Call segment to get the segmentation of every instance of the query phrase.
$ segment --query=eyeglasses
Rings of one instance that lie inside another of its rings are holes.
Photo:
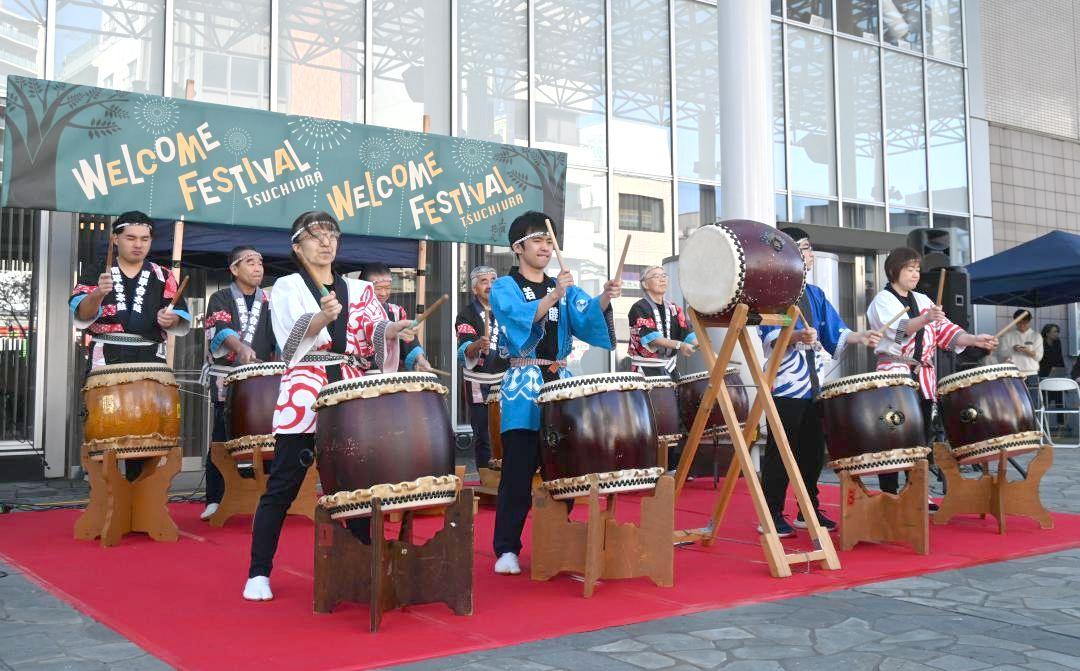
[[[643,281],[648,281],[656,279],[668,279],[668,275],[665,273],[655,273],[643,278],[642,282]]]

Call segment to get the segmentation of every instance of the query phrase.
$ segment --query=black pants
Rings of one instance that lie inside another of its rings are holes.
[[[931,448],[934,441],[933,412],[935,403],[928,399],[921,399],[922,410],[923,412],[925,446]],[[879,487],[881,491],[896,494],[899,490],[899,472],[895,472],[878,475]],[[932,463],[932,452],[928,458]]]
[[[819,507],[817,483],[825,460],[825,443],[820,404],[810,399],[794,399],[774,396],[773,398],[792,452],[815,510]],[[770,425],[765,450],[761,459],[761,476],[765,499],[773,517],[783,512],[789,478],[780,455]]]
[[[220,503],[224,493],[224,480],[220,471],[211,459],[211,452],[208,446],[205,462],[206,494],[206,504]],[[212,442],[222,442],[228,439],[225,426],[224,409],[224,403],[214,400],[213,406]]]
[[[281,531],[288,509],[296,498],[308,469],[315,460],[315,445],[314,434],[275,434],[275,456],[265,492],[260,499],[253,521],[251,556],[249,577],[270,575],[273,559],[276,552]],[[370,518],[349,519],[347,526],[353,534],[363,542],[370,543]]]
[[[525,521],[531,506],[532,478],[539,465],[539,432],[528,430],[511,430],[502,433],[503,455],[502,468],[497,500],[493,544],[496,557],[508,552],[519,554],[522,546],[521,536]]]
[[[488,409],[486,403],[469,403],[469,416],[472,429],[472,447],[477,468],[486,468],[491,458],[491,450],[488,426]]]

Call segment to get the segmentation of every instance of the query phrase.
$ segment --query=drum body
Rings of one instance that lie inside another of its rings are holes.
[[[172,370],[166,364],[138,363],[106,365],[90,371],[83,390],[87,416],[84,426],[84,444],[91,460],[102,461],[106,451],[115,451],[117,458],[146,458],[163,456],[179,444],[180,426],[180,411],[179,388]]]
[[[648,393],[658,438],[662,442],[673,442],[679,440],[683,435],[681,418],[677,391],[675,382],[667,375],[647,376]]]
[[[477,464],[477,468],[486,467],[497,470],[501,469],[503,450],[501,439],[501,383],[491,385],[486,400],[489,440],[491,451],[491,458],[488,465]]]
[[[803,290],[805,279],[805,265],[797,245],[790,237],[771,226],[748,220],[730,220],[697,228],[681,248],[678,265],[679,285],[687,303],[709,323],[726,323],[738,303],[746,303],[752,312],[759,314],[782,313],[798,302]]]
[[[683,424],[687,433],[691,430],[699,407],[708,387],[710,372],[701,372],[682,376],[677,385],[679,406]],[[728,367],[724,377],[740,426],[744,423],[749,413],[749,403],[747,391],[742,385],[737,367]],[[726,435],[727,430],[726,422],[718,404],[714,403],[706,426],[706,435]]]
[[[823,416],[831,468],[857,475],[886,473],[909,469],[928,454],[922,406],[917,385],[908,374],[881,372],[843,377],[822,385],[819,397]]]
[[[544,485],[555,499],[569,499],[589,494],[589,476],[596,474],[601,494],[654,488],[662,470],[657,465],[658,441],[645,377],[638,372],[580,376],[546,383],[541,388],[538,401],[541,409],[541,474]]]
[[[372,499],[378,498],[384,510],[428,507],[454,501],[461,482],[454,475],[454,436],[445,399],[447,388],[439,384],[435,375],[423,373],[399,373],[368,376],[327,384],[319,394],[315,405],[318,415],[316,434],[318,472],[325,496],[319,501],[335,519],[370,515]]]
[[[1042,444],[1042,436],[1036,425],[1032,403],[1022,374],[1011,364],[999,364],[974,368],[944,377],[938,382],[938,394],[945,431],[953,454],[961,464],[996,460],[1003,451],[1009,456],[1037,450]]]
[[[228,440],[225,444],[226,453],[235,456],[250,455],[256,447],[268,458],[274,451],[273,418],[280,380],[286,369],[284,362],[268,362],[251,364],[235,367],[223,381],[226,388],[225,421]]]

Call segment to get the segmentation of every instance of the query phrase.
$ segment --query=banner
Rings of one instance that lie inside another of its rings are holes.
[[[543,210],[559,223],[564,213],[566,158],[564,153],[309,117],[254,110],[28,78],[8,76],[3,176],[1,202],[4,206],[113,215],[140,209],[154,218],[287,229],[304,210],[324,210],[334,215],[347,233],[507,246],[508,223],[527,210]]]

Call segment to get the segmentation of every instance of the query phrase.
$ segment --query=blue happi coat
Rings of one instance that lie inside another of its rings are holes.
[[[508,275],[499,278],[492,286],[490,296],[492,310],[498,323],[499,337],[499,355],[505,358],[536,358],[536,348],[542,340],[549,322],[547,317],[535,322],[536,300],[528,300],[514,278]],[[614,348],[614,333],[609,317],[611,313],[600,309],[599,296],[591,297],[576,286],[570,286],[559,303],[557,359],[563,360],[570,355],[574,336],[593,346],[609,350]],[[517,367],[511,366],[504,375],[501,390],[501,432],[517,429],[540,430],[540,411],[536,402],[543,380],[539,366],[531,365]],[[561,378],[572,377],[565,367],[558,371]]]

